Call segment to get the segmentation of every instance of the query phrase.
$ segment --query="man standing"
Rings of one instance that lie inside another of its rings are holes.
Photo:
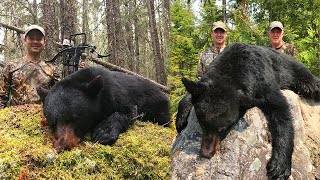
[[[274,21],[270,23],[268,33],[269,38],[271,45],[269,46],[280,52],[285,53],[289,55],[293,56],[297,55],[297,51],[295,47],[291,44],[287,43],[283,41],[284,33],[284,28],[282,23],[278,21]]]
[[[223,51],[226,46],[227,32],[227,28],[226,24],[220,21],[219,21],[212,23],[212,28],[210,34],[213,41],[213,45],[202,52],[199,61],[197,68],[196,77],[199,81],[200,80],[207,70],[210,63]],[[193,106],[192,105],[191,100],[191,96],[188,92],[181,100],[179,103],[178,107],[178,111],[176,117],[176,129],[179,134],[185,127],[186,127],[188,122],[187,121],[188,117]]]
[[[213,45],[201,53],[201,57],[200,57],[197,69],[196,76],[198,80],[202,77],[205,72],[206,72],[209,65],[214,59],[217,55],[223,51],[226,46],[227,32],[227,28],[226,24],[220,21],[219,21],[212,23],[212,29],[210,34],[213,41]]]
[[[55,72],[54,66],[45,62],[41,57],[41,53],[45,46],[45,32],[43,28],[37,25],[31,25],[26,28],[25,31],[23,42],[26,49],[26,54],[22,57],[18,59],[6,63],[3,69],[2,73],[0,77],[0,109],[9,106],[13,105],[17,105],[29,103],[40,103],[40,98],[37,93],[36,89],[39,85],[45,88],[49,88],[58,80],[58,76]]]

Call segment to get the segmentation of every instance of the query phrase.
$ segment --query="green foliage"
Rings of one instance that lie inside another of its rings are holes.
[[[171,62],[170,71],[172,76],[185,76],[190,78],[190,77],[194,76],[195,70],[195,66],[197,63],[196,59],[197,57],[197,51],[193,45],[192,43],[192,39],[191,38],[179,35],[173,35],[171,41],[171,50],[170,64]]]
[[[213,3],[203,3],[200,8],[201,12],[200,11],[201,21],[198,22],[198,24],[196,28],[196,32],[193,37],[195,46],[200,49],[204,49],[212,45],[212,40],[210,34],[212,26],[212,23],[218,21],[223,21],[222,10],[220,9],[212,2]]]
[[[178,0],[173,2],[172,3],[170,8],[171,20],[171,33],[173,34],[177,34],[190,36],[192,33],[194,29],[194,21],[195,17],[193,13],[190,9],[188,9],[187,5],[183,3],[183,1]]]
[[[243,15],[241,10],[234,9],[232,10],[233,20],[233,24],[232,24],[235,28],[231,30],[228,34],[229,36],[228,40],[228,44],[230,44],[234,42],[243,42],[251,44],[264,45],[268,45],[269,41],[267,34],[264,27],[263,26],[259,26],[256,24],[252,22],[245,20],[244,19]],[[261,23],[268,27],[268,22],[264,21],[265,22]]]
[[[298,59],[302,62],[307,65],[312,72],[319,77],[320,77],[320,64],[319,60],[320,56],[320,37],[319,39],[320,31],[320,19],[316,19],[318,20],[315,20],[315,26],[318,28],[308,27],[307,30],[308,36],[305,37],[296,41],[296,44],[300,50],[298,55],[297,58]]]
[[[170,175],[170,166],[171,162],[170,155],[170,145],[175,134],[174,128],[166,128],[146,122],[136,122],[126,133],[122,134],[114,145],[108,146],[97,144],[87,141],[83,143],[78,147],[58,154],[53,148],[51,140],[52,136],[48,127],[41,127],[39,122],[41,118],[42,108],[38,105],[24,105],[0,110],[0,121],[1,125],[0,130],[0,179],[15,179],[19,178],[40,179],[169,179]]]
[[[319,46],[320,32],[319,33],[320,26],[319,22],[320,16],[320,0],[275,0],[271,1],[267,0],[249,0],[248,3],[252,12],[251,16],[257,25],[261,26],[260,22],[265,22],[266,19],[273,21],[277,20],[283,22],[285,29],[285,35],[284,40],[295,45],[297,48],[299,53],[296,57],[297,59],[307,65],[314,75],[320,76],[320,67],[319,63],[320,55],[320,44]],[[267,26],[264,27],[267,29]]]
[[[306,64],[313,74],[320,76],[320,22],[320,0],[271,0],[250,0],[246,1],[247,9],[243,6],[243,1],[228,1],[227,9],[228,25],[230,29],[228,33],[228,44],[235,42],[243,42],[265,46],[269,45],[268,30],[269,21],[279,20],[285,25],[285,35],[284,40],[295,45],[299,53],[296,57],[296,59]],[[171,96],[172,107],[172,112],[176,112],[178,103],[185,93],[184,88],[180,80],[182,76],[194,78],[198,59],[201,51],[212,44],[210,33],[211,25],[214,21],[222,20],[222,10],[210,1],[201,1],[200,17],[197,22],[192,13],[182,1],[174,1],[171,6],[172,28],[172,33],[170,45],[170,53],[171,51],[169,78],[169,86],[172,91]]]
[[[198,55],[198,49],[195,48],[193,40],[194,29],[194,25],[195,17],[188,7],[180,1],[174,1],[171,6],[171,19],[172,21],[170,43],[170,54],[168,76],[168,86],[171,91],[170,97],[171,101],[172,112],[176,111],[178,103],[182,97],[185,93],[184,87],[181,81],[181,77],[186,77],[190,78],[195,77],[196,68]]]

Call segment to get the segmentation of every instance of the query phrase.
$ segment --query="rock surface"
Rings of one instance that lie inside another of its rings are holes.
[[[268,130],[267,123],[264,115],[260,109],[256,108],[251,108],[245,115],[233,128],[227,136],[221,143],[220,150],[210,159],[203,158],[199,156],[202,134],[202,130],[198,123],[194,110],[191,111],[188,121],[188,125],[175,139],[172,146],[172,180],[189,179],[205,180],[210,179],[215,180],[229,180],[240,179],[251,180],[260,179],[262,180],[267,179],[266,172],[266,165],[271,155],[271,136]],[[311,179],[320,179],[320,169],[320,103],[315,103],[311,100],[300,99],[298,95],[288,90],[283,91],[289,103],[293,118],[295,131],[294,149],[292,165],[292,175],[290,179],[300,180]]]

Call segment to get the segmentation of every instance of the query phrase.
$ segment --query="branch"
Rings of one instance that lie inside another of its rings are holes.
[[[24,34],[25,31],[23,29],[13,26],[5,24],[0,22],[0,27],[2,27],[15,31],[19,34]],[[62,47],[62,44],[58,42],[54,41],[53,42],[54,44],[59,47]]]
[[[24,32],[24,30],[17,27],[5,24],[0,22],[0,26],[1,26],[8,29],[15,31],[20,34],[23,34]]]
[[[99,58],[91,57],[88,59],[90,60],[109,69],[115,71],[117,71],[132,75],[137,76],[143,79],[147,80],[152,83],[158,87],[164,92],[168,94],[170,93],[168,88],[167,87],[152,80],[142,76],[138,74],[123,68],[115,65],[108,62],[104,62],[100,60],[97,59]]]

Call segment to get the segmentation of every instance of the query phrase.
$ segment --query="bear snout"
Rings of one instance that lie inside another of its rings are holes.
[[[55,134],[55,138],[53,140],[53,144],[54,150],[55,148],[57,152],[61,152],[65,150],[70,150],[75,147],[79,145],[80,141],[80,138],[75,135],[74,128],[73,128],[70,126],[58,126],[57,130]]]
[[[202,139],[201,147],[200,152],[200,154],[202,157],[209,158],[213,157],[216,152],[217,152],[220,147],[220,144],[221,140],[219,136],[213,133],[206,133],[204,132]]]

